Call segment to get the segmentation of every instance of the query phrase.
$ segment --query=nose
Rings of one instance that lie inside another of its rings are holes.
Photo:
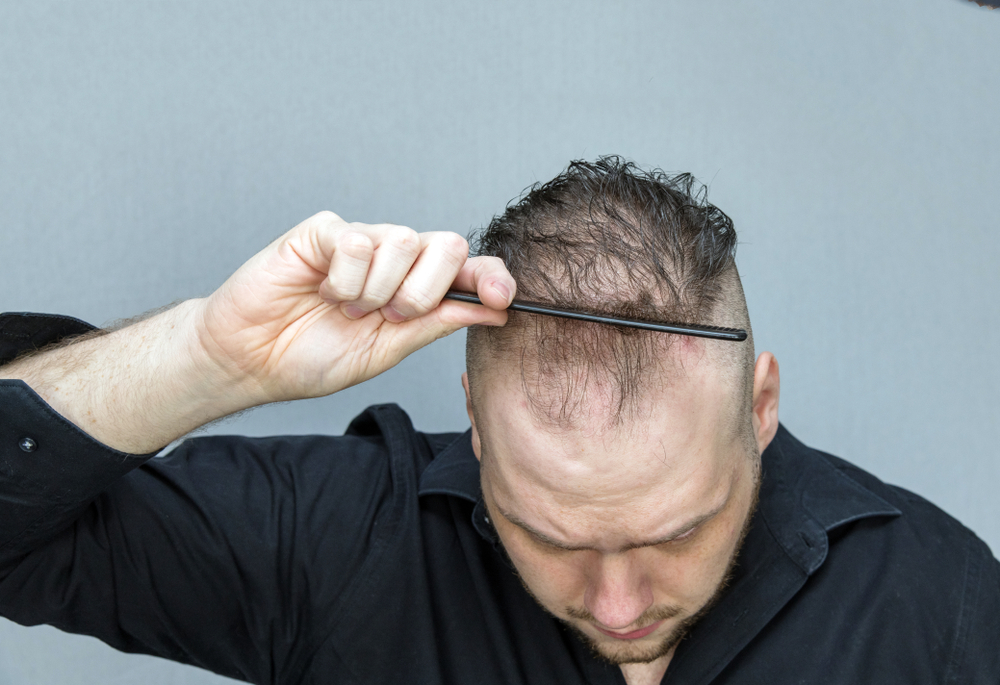
[[[627,553],[604,555],[596,564],[584,598],[585,606],[602,628],[614,631],[621,631],[633,625],[636,621],[653,603],[652,591],[648,580]]]

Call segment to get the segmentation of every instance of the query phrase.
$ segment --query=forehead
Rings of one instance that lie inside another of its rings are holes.
[[[556,425],[536,415],[518,379],[494,377],[477,410],[484,461],[483,482],[495,504],[536,529],[571,544],[620,546],[634,539],[649,539],[725,503],[732,486],[735,460],[743,453],[736,425],[731,419],[735,399],[731,385],[709,365],[694,364],[665,384],[645,391],[641,411],[612,427],[600,415],[607,410],[596,397],[574,426]]]

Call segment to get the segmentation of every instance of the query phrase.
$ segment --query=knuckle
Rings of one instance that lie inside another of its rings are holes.
[[[459,266],[469,257],[469,241],[456,233],[444,233],[439,239],[442,250],[449,260]]]
[[[408,253],[415,254],[419,252],[420,248],[420,236],[418,232],[412,229],[404,227],[394,227],[387,235],[385,239],[391,246],[398,250]]]
[[[313,218],[317,223],[328,224],[337,223],[342,221],[338,215],[331,211],[327,210],[323,210],[314,215]]]
[[[483,265],[484,269],[491,271],[506,271],[506,267],[504,262],[501,258],[493,256],[484,257]]]
[[[421,314],[426,313],[434,309],[437,305],[437,299],[426,289],[405,284],[398,291],[398,296],[400,307],[408,312],[413,312],[417,314]]]
[[[355,284],[343,282],[331,282],[329,289],[334,298],[339,301],[350,301],[356,299],[360,294],[360,288]]]
[[[351,257],[362,258],[368,256],[373,252],[374,248],[372,241],[366,235],[352,231],[343,234],[339,242],[339,248]]]
[[[468,256],[469,246],[467,239],[459,234],[451,232],[443,232],[437,239],[446,251],[457,255]]]
[[[500,277],[507,276],[509,273],[503,261],[497,257],[484,257],[482,261],[476,267],[475,271],[477,278],[485,278],[491,276],[496,276]]]
[[[375,281],[368,281],[363,288],[357,297],[360,304],[366,309],[373,310],[382,307],[392,298],[394,293],[390,291],[385,284]]]

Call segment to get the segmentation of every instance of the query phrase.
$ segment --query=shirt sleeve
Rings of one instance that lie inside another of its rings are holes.
[[[2,313],[0,317],[0,365],[6,364],[23,352],[35,350],[70,337],[96,330],[94,326],[75,318],[50,314],[16,313]]]
[[[972,551],[963,589],[963,600],[959,622],[959,638],[956,651],[948,665],[945,683],[1000,683],[1000,561],[993,557],[988,546],[970,533]]]
[[[378,436],[305,436],[268,438],[208,437],[188,439],[167,456],[128,455],[101,445],[58,414],[21,381],[0,381],[0,614],[23,625],[50,624],[67,631],[95,636],[119,650],[161,656],[250,682],[295,681],[336,618],[337,601],[346,591],[377,541],[377,532],[392,496],[385,446]]]

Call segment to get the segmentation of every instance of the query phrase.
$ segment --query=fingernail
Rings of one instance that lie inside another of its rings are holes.
[[[382,308],[382,313],[386,320],[394,323],[398,323],[406,320],[406,317],[399,312],[393,307],[389,305],[387,305]]]
[[[335,300],[327,298],[323,297],[325,298],[322,298],[324,302],[330,305],[335,306],[339,305],[339,302]]]
[[[347,317],[353,319],[358,319],[365,316],[370,313],[354,305],[346,305],[341,309]]]
[[[496,282],[492,283],[492,287],[497,293],[503,297],[505,302],[509,302],[511,297],[510,291],[505,284]]]

